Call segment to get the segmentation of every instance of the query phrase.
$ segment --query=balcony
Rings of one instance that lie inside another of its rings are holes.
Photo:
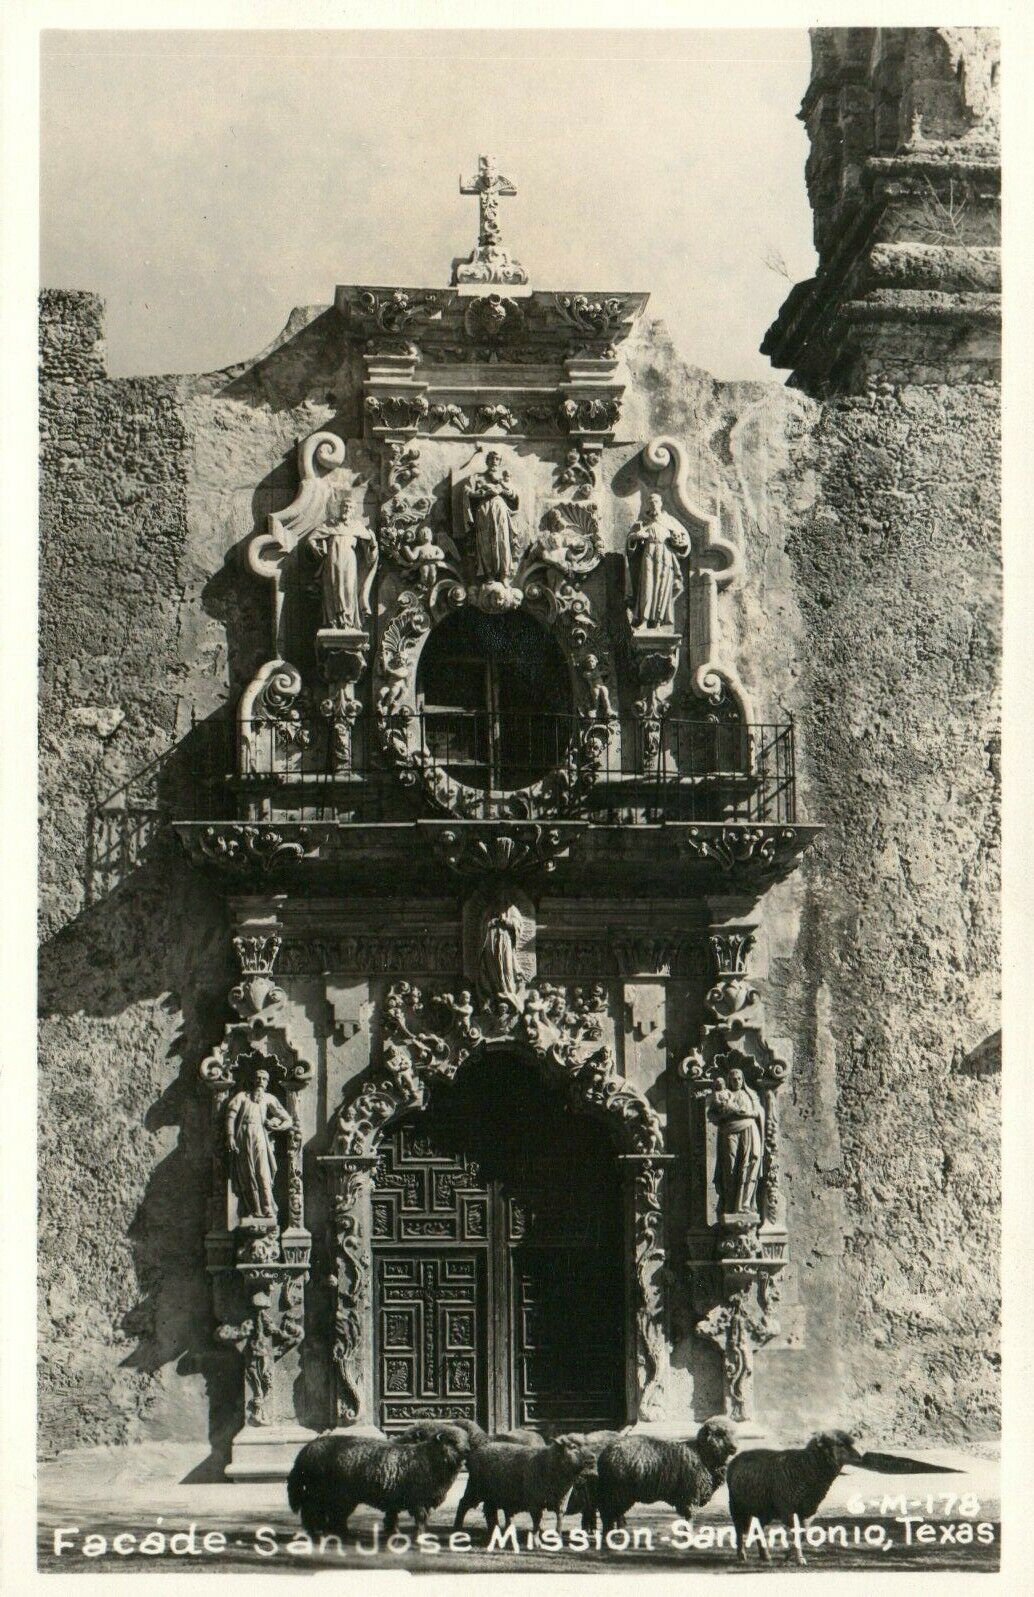
[[[552,714],[425,711],[400,718],[384,741],[368,715],[359,716],[344,746],[322,715],[279,722],[213,720],[196,727],[190,740],[191,819],[369,824],[449,817],[466,821],[576,820],[601,825],[633,826],[666,823],[796,824],[797,815],[793,721],[749,725],[713,719],[599,720]]]

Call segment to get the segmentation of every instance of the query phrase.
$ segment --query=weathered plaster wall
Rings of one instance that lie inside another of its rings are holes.
[[[911,389],[823,406],[774,384],[721,385],[682,362],[657,323],[638,339],[628,420],[635,433],[674,433],[695,453],[705,503],[720,480],[728,525],[744,540],[748,578],[727,620],[741,674],[765,718],[793,709],[800,725],[799,781],[805,814],[830,826],[814,861],[771,897],[755,961],[776,1033],[793,1039],[797,1065],[783,1117],[792,1253],[782,1341],[759,1360],[758,1399],[788,1430],[835,1418],[859,1418],[870,1436],[973,1435],[994,1426],[995,1307],[988,1296],[996,1207],[994,1078],[968,1076],[958,1059],[994,1029],[993,774],[987,749],[996,658],[994,428],[990,391]],[[226,1019],[227,942],[221,905],[159,836],[118,884],[87,900],[89,801],[191,737],[190,711],[209,718],[258,664],[266,593],[241,569],[240,548],[269,508],[290,498],[293,441],[355,406],[338,323],[324,311],[296,312],[280,346],[253,364],[205,378],[108,382],[98,361],[99,305],[91,296],[45,296],[44,342],[61,364],[45,371],[42,585],[42,740],[41,1362],[43,1444],[211,1435],[216,1452],[238,1423],[232,1354],[214,1352],[201,1244],[207,1154],[195,1068]],[[179,780],[175,758],[163,766],[155,796],[169,800]]]
[[[196,646],[201,607],[199,574],[188,555],[185,508],[188,448],[176,380],[108,381],[103,374],[99,301],[94,296],[51,292],[42,300],[40,631],[40,727],[41,885],[39,1194],[40,1212],[40,1431],[43,1451],[86,1442],[205,1436],[209,1420],[203,1365],[193,1355],[207,1344],[209,1308],[197,1247],[203,1185],[197,1129],[200,1105],[187,1075],[219,1017],[211,997],[226,990],[220,908],[159,837],[114,891],[97,894],[104,862],[90,858],[90,798],[103,797],[176,741],[189,721],[189,706],[213,692],[208,660]]]
[[[999,1027],[997,685],[999,640],[998,395],[993,385],[890,388],[826,404],[798,468],[818,475],[813,508],[788,529],[787,545],[808,640],[800,689],[804,757],[817,814],[830,829],[811,870],[802,944],[804,970],[787,983],[791,998],[807,992],[816,1053],[835,1066],[842,1161],[826,1178],[842,1185],[847,1215],[841,1287],[854,1412],[893,1435],[968,1436],[994,1433],[998,1420],[998,1077],[978,1072],[969,1055]]]

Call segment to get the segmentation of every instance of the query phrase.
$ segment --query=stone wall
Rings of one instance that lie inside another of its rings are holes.
[[[219,1017],[210,994],[226,990],[220,910],[207,892],[174,861],[169,840],[153,832],[154,783],[124,784],[177,741],[189,719],[189,706],[213,692],[210,663],[196,647],[201,585],[188,555],[186,524],[187,439],[176,380],[108,381],[102,368],[100,302],[93,295],[49,292],[42,297],[40,628],[40,887],[41,891],[39,1196],[40,1212],[40,1437],[44,1452],[80,1443],[205,1436],[208,1419],[203,1369],[191,1359],[206,1340],[209,1309],[196,1243],[202,1220],[195,1126],[202,1109],[188,1080],[200,1047]],[[92,819],[92,802],[111,793],[134,804],[131,871],[122,852],[123,830],[107,838]]]

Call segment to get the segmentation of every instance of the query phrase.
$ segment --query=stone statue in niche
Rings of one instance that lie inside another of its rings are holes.
[[[270,1072],[257,1065],[252,1071],[248,1085],[230,1098],[225,1110],[224,1127],[232,1181],[238,1199],[240,1219],[277,1221],[274,1185],[277,1168],[271,1133],[289,1131],[294,1127],[293,1119],[278,1098],[268,1091]]]
[[[492,995],[516,999],[524,985],[518,963],[518,953],[524,932],[524,920],[518,908],[512,904],[490,913],[486,918],[480,956],[480,977],[485,990]]]
[[[325,522],[308,535],[308,547],[321,562],[321,578],[324,627],[335,630],[361,630],[371,614],[370,595],[379,557],[377,541],[372,531],[353,514],[349,497],[339,494],[331,500]]]
[[[763,1110],[757,1094],[747,1085],[742,1070],[735,1068],[729,1071],[723,1085],[716,1086],[708,1108],[708,1117],[717,1128],[717,1151],[714,1179],[721,1213],[743,1214],[756,1212],[756,1195],[763,1153]]]
[[[635,523],[628,534],[627,551],[634,564],[634,594],[633,623],[636,629],[662,630],[674,628],[674,604],[684,588],[680,564],[690,553],[691,541],[686,529],[664,510],[662,496],[653,493],[649,497],[641,520]]]
[[[517,566],[519,554],[519,535],[515,519],[519,506],[519,496],[498,452],[487,451],[485,470],[471,477],[465,488],[465,518],[468,528],[473,531],[478,576],[488,581],[507,583]]]

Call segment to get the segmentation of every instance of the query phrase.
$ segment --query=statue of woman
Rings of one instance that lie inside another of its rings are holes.
[[[349,519],[348,498],[340,497],[330,504],[326,523],[309,535],[309,547],[322,562],[321,576],[324,626],[336,630],[360,630],[371,613],[370,595],[379,557],[377,542],[374,533],[359,521]]]
[[[487,920],[480,959],[480,974],[485,989],[490,995],[516,998],[522,985],[518,961],[518,948],[524,928],[523,918],[517,907],[512,905],[491,915]]]
[[[517,532],[515,516],[519,506],[519,497],[497,451],[488,451],[485,470],[471,478],[465,489],[465,506],[467,525],[473,528],[478,576],[490,581],[507,582],[517,566]]]
[[[277,1167],[272,1142],[271,1132],[291,1130],[295,1122],[277,1097],[267,1090],[270,1079],[269,1070],[257,1066],[252,1075],[250,1085],[233,1096],[226,1106],[224,1124],[232,1178],[242,1219],[278,1219],[273,1186]]]
[[[742,1071],[735,1068],[729,1071],[724,1087],[716,1087],[708,1108],[708,1118],[716,1125],[718,1143],[714,1180],[722,1213],[748,1213],[756,1211],[756,1193],[763,1152],[763,1110],[757,1094],[746,1085]]]
[[[670,628],[674,626],[674,603],[683,590],[681,562],[690,553],[691,541],[684,527],[664,511],[660,494],[652,494],[649,498],[641,520],[635,523],[628,534],[627,549],[630,556],[639,550],[634,617],[634,627],[650,629]]]

